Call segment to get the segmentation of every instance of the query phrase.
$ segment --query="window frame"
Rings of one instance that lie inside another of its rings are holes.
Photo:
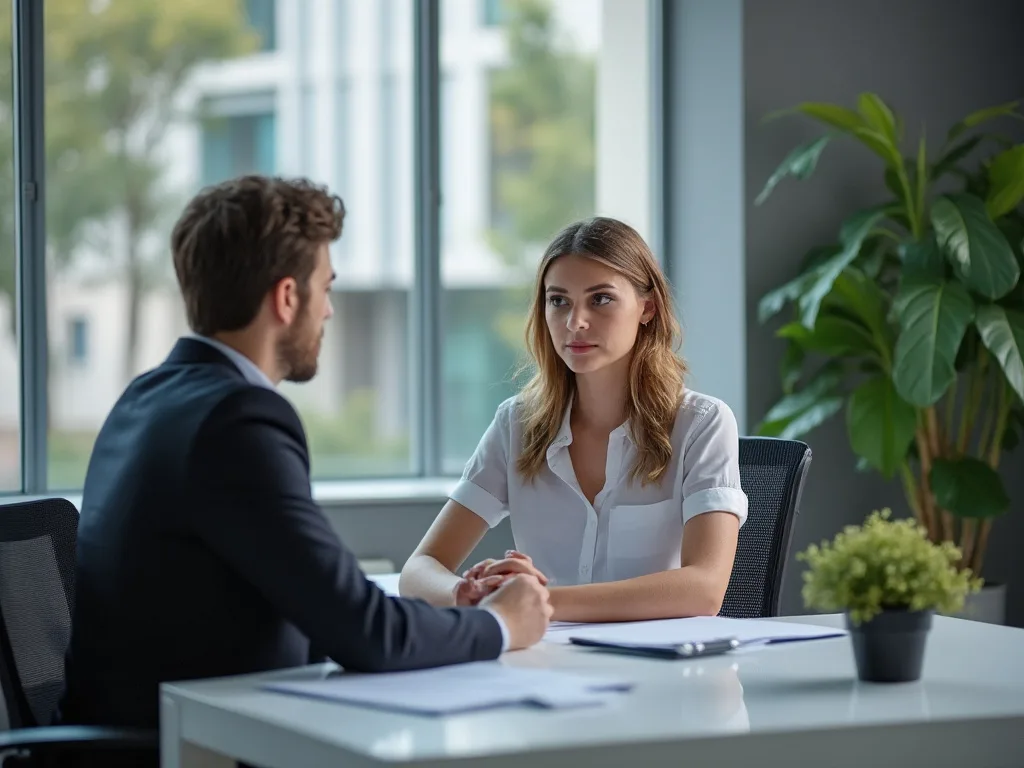
[[[16,319],[20,393],[20,489],[0,492],[0,496],[43,496],[61,492],[48,487],[48,337],[46,295],[46,169],[45,160],[44,3],[34,0],[13,0],[12,25],[13,133],[15,221]],[[410,476],[401,479],[408,497],[442,495],[453,474],[444,472],[440,416],[443,393],[442,347],[444,327],[441,298],[441,147],[440,0],[414,0],[414,144],[415,244],[410,333],[410,367],[416,386],[410,388],[413,456]],[[650,180],[655,185],[652,247],[664,255],[666,191],[658,158],[665,156],[664,120],[666,98],[664,0],[646,0],[650,5],[650,54],[654,92]],[[385,478],[377,480],[341,479],[314,483],[317,497],[336,498],[343,503],[394,497],[385,487],[395,483]]]

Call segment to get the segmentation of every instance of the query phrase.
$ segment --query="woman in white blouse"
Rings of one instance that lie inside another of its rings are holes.
[[[593,622],[634,620],[718,614],[729,581],[739,529],[747,514],[747,499],[740,486],[737,423],[724,402],[683,388],[685,365],[676,353],[680,332],[666,280],[646,243],[632,227],[613,219],[597,218],[567,226],[553,241],[542,258],[527,327],[527,344],[534,363],[534,376],[519,395],[501,404],[453,494],[401,572],[400,593],[439,605],[474,605],[513,573],[530,573],[549,586],[554,620]],[[459,576],[457,571],[488,530],[509,515],[517,550],[479,564]]]

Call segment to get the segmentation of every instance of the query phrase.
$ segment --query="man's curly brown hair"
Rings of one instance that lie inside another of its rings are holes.
[[[252,323],[265,297],[282,278],[295,278],[302,298],[308,297],[309,280],[315,268],[318,248],[340,238],[346,209],[340,197],[307,180],[248,175],[205,188],[190,201],[172,230],[171,245],[175,270],[185,305],[187,320],[193,332],[202,335],[238,330]]]

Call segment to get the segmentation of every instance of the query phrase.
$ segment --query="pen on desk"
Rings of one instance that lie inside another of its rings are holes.
[[[740,641],[734,637],[709,640],[704,642],[699,641],[682,643],[677,647],[677,651],[682,655],[687,656],[706,656],[726,653],[739,647]]]

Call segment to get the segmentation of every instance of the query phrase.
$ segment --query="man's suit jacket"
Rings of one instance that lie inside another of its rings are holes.
[[[293,407],[276,391],[248,383],[231,360],[200,339],[181,339],[163,364],[133,381],[115,405],[96,439],[85,483],[78,535],[75,603],[59,722],[157,727],[159,682],[248,673],[309,663],[311,643],[348,670],[377,671],[419,668],[498,657],[502,644],[502,631],[494,615],[476,608],[433,608],[422,602],[388,597],[363,575],[352,552],[339,540],[311,495],[308,450],[303,427]]]

